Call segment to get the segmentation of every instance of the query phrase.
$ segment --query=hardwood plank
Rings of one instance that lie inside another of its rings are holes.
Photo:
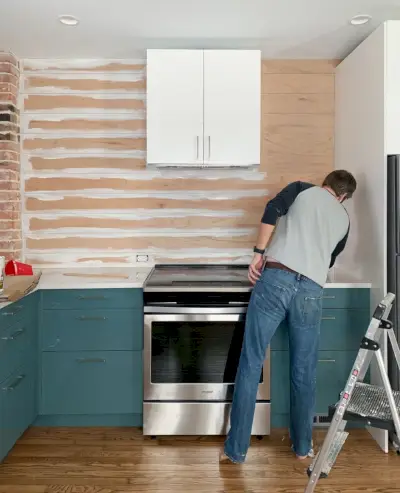
[[[262,78],[262,94],[282,94],[286,93],[297,94],[334,94],[334,74],[264,74]]]
[[[34,139],[25,138],[23,142],[23,147],[27,150],[39,150],[44,149],[49,150],[64,149],[68,150],[75,149],[105,149],[118,151],[135,150],[146,150],[146,139],[142,138],[127,137],[127,138],[120,137],[116,138],[99,137],[97,138],[32,138]]]
[[[243,198],[233,199],[191,199],[182,199],[177,196],[173,198],[158,198],[154,197],[136,198],[122,198],[117,196],[105,198],[92,198],[81,196],[68,196],[52,199],[50,195],[43,200],[38,198],[28,197],[26,200],[26,211],[78,210],[86,210],[125,209],[129,210],[138,209],[183,209],[232,210],[249,211],[253,210],[257,212],[264,208],[266,202],[267,194],[264,197],[255,197],[247,196]]]
[[[140,169],[145,169],[146,163],[144,159],[140,158],[132,158],[122,157],[118,158],[100,157],[59,157],[55,158],[45,157],[38,157],[34,156],[29,159],[31,165],[34,170],[54,170],[77,169],[93,168],[110,169],[127,169],[131,170]]]
[[[67,217],[63,216],[56,219],[51,219],[36,217],[32,217],[29,221],[29,227],[30,231],[55,230],[61,228],[81,228],[88,229],[98,228],[117,229],[158,228],[183,228],[195,229],[224,228],[245,228],[258,226],[260,219],[248,214],[243,214],[243,216],[237,217],[194,216],[178,217],[157,217],[145,219],[133,219],[117,217],[106,217],[100,218],[71,215]]]
[[[262,73],[265,74],[333,74],[337,65],[340,63],[340,60],[329,60],[294,59],[281,60],[273,59],[267,59],[262,61]]]
[[[333,114],[334,110],[334,94],[264,94],[262,97],[262,113],[265,114],[319,114],[324,113]]]
[[[106,237],[88,237],[84,238],[76,236],[67,236],[59,238],[52,237],[39,239],[30,237],[28,233],[25,239],[27,248],[34,250],[69,249],[112,250],[132,250],[130,249],[142,250],[154,248],[178,250],[184,248],[205,248],[224,249],[243,248],[250,248],[258,236],[255,228],[253,234],[240,236],[223,236],[219,237],[205,236],[196,236],[168,237],[164,236],[142,237],[126,237],[122,238]]]
[[[70,190],[84,190],[107,189],[126,191],[156,190],[160,191],[189,190],[229,190],[266,189],[267,185],[261,180],[244,180],[232,178],[230,179],[214,179],[200,178],[192,179],[183,177],[163,178],[147,180],[108,177],[95,179],[83,178],[62,176],[54,178],[41,178],[36,177],[28,178],[25,183],[25,191],[47,191]],[[274,128],[272,127],[271,135]]]
[[[74,109],[112,109],[116,110],[120,109],[125,110],[144,110],[145,106],[143,99],[124,99],[122,95],[118,98],[113,98],[107,99],[99,97],[82,96],[74,95],[29,95],[25,97],[24,104],[24,111],[45,110],[70,109],[72,113]]]
[[[144,77],[136,77],[132,76],[132,80],[103,80],[94,78],[92,79],[86,79],[46,77],[33,76],[35,77],[25,77],[24,88],[25,90],[36,89],[41,89],[45,92],[49,92],[49,90],[55,90],[94,91],[110,91],[114,92],[137,91],[144,92],[146,85]]]
[[[73,118],[67,118],[56,120],[32,119],[29,123],[28,128],[32,130],[63,131],[61,130],[74,131],[81,131],[81,130],[89,132],[94,131],[145,131],[146,127],[146,122],[142,119],[134,119],[108,120],[102,119],[99,115],[99,119],[94,120]]]
[[[241,466],[230,464],[218,464],[218,452],[223,443],[223,437],[163,437],[153,440],[141,436],[140,429],[122,428],[38,428],[31,428],[20,440],[0,467],[0,493],[168,493],[210,493],[264,493],[269,490],[278,493],[303,493],[308,480],[305,470],[308,464],[296,460],[291,452],[286,430],[274,430],[272,435],[259,442],[253,439],[246,463]],[[398,466],[398,458],[394,453],[384,454],[365,430],[352,430],[343,450],[328,478],[319,482],[316,490],[321,493],[399,493],[400,470]],[[316,430],[314,438],[318,449],[323,440],[324,432]],[[70,444],[61,445],[68,440]]]

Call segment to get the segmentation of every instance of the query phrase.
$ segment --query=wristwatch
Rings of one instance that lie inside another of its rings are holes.
[[[263,255],[264,255],[265,251],[265,249],[262,250],[257,248],[258,247],[254,247],[253,251],[255,252],[253,253],[257,253]]]

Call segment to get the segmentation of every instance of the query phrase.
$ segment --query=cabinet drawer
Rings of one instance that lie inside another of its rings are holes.
[[[35,375],[33,361],[24,361],[26,363],[0,384],[0,462],[14,445],[16,441],[35,419]]]
[[[141,350],[143,345],[143,310],[124,309],[116,310],[99,309],[97,310],[48,310],[43,312],[41,346],[42,350],[47,351],[112,350]]]
[[[26,320],[34,318],[36,319],[37,315],[37,305],[39,292],[35,292],[11,304],[0,310],[0,331],[9,327],[13,325],[18,321],[23,319]]]
[[[94,289],[72,290],[46,290],[42,291],[43,309],[69,309],[124,308],[134,308],[141,309],[143,305],[142,289],[113,289]]]
[[[93,351],[89,352],[70,352],[64,353],[46,352],[42,354],[42,379],[41,402],[41,414],[53,415],[58,414],[107,414],[142,413],[142,353],[138,351]]]
[[[0,381],[1,381],[13,372],[23,362],[22,360],[23,352],[27,346],[34,346],[36,345],[35,336],[35,321],[26,321],[23,319],[4,329],[0,329]],[[32,347],[32,351],[36,350]]]
[[[369,309],[370,305],[370,288],[325,288],[323,294],[323,308],[338,308],[355,309],[360,308]]]
[[[344,388],[357,355],[357,351],[320,351],[319,355],[317,371],[317,387],[316,410],[316,414],[323,414],[328,413],[328,409],[330,405],[335,404],[339,397],[340,393]]]
[[[320,341],[319,350],[358,350],[362,338],[365,334],[370,320],[369,310],[329,309],[323,309],[320,333]],[[286,323],[282,323],[276,332],[271,342],[271,348],[275,350],[288,350],[288,331]]]

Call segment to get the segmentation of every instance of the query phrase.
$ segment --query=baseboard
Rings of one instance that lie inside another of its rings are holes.
[[[66,427],[96,427],[100,426],[140,427],[143,423],[143,418],[142,414],[106,414],[102,415],[42,415],[38,416],[32,426],[43,426]]]

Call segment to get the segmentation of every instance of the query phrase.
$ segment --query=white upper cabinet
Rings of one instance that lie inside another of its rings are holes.
[[[260,138],[261,62],[260,51],[226,50],[205,50],[204,56],[204,164],[230,166],[248,166],[260,163]]]
[[[205,166],[209,167],[250,166],[260,164],[261,54],[258,50],[148,50],[147,59],[147,161],[149,165],[168,166]]]
[[[147,54],[147,160],[148,164],[167,165],[200,165],[203,161],[203,52],[192,50],[149,50]]]

